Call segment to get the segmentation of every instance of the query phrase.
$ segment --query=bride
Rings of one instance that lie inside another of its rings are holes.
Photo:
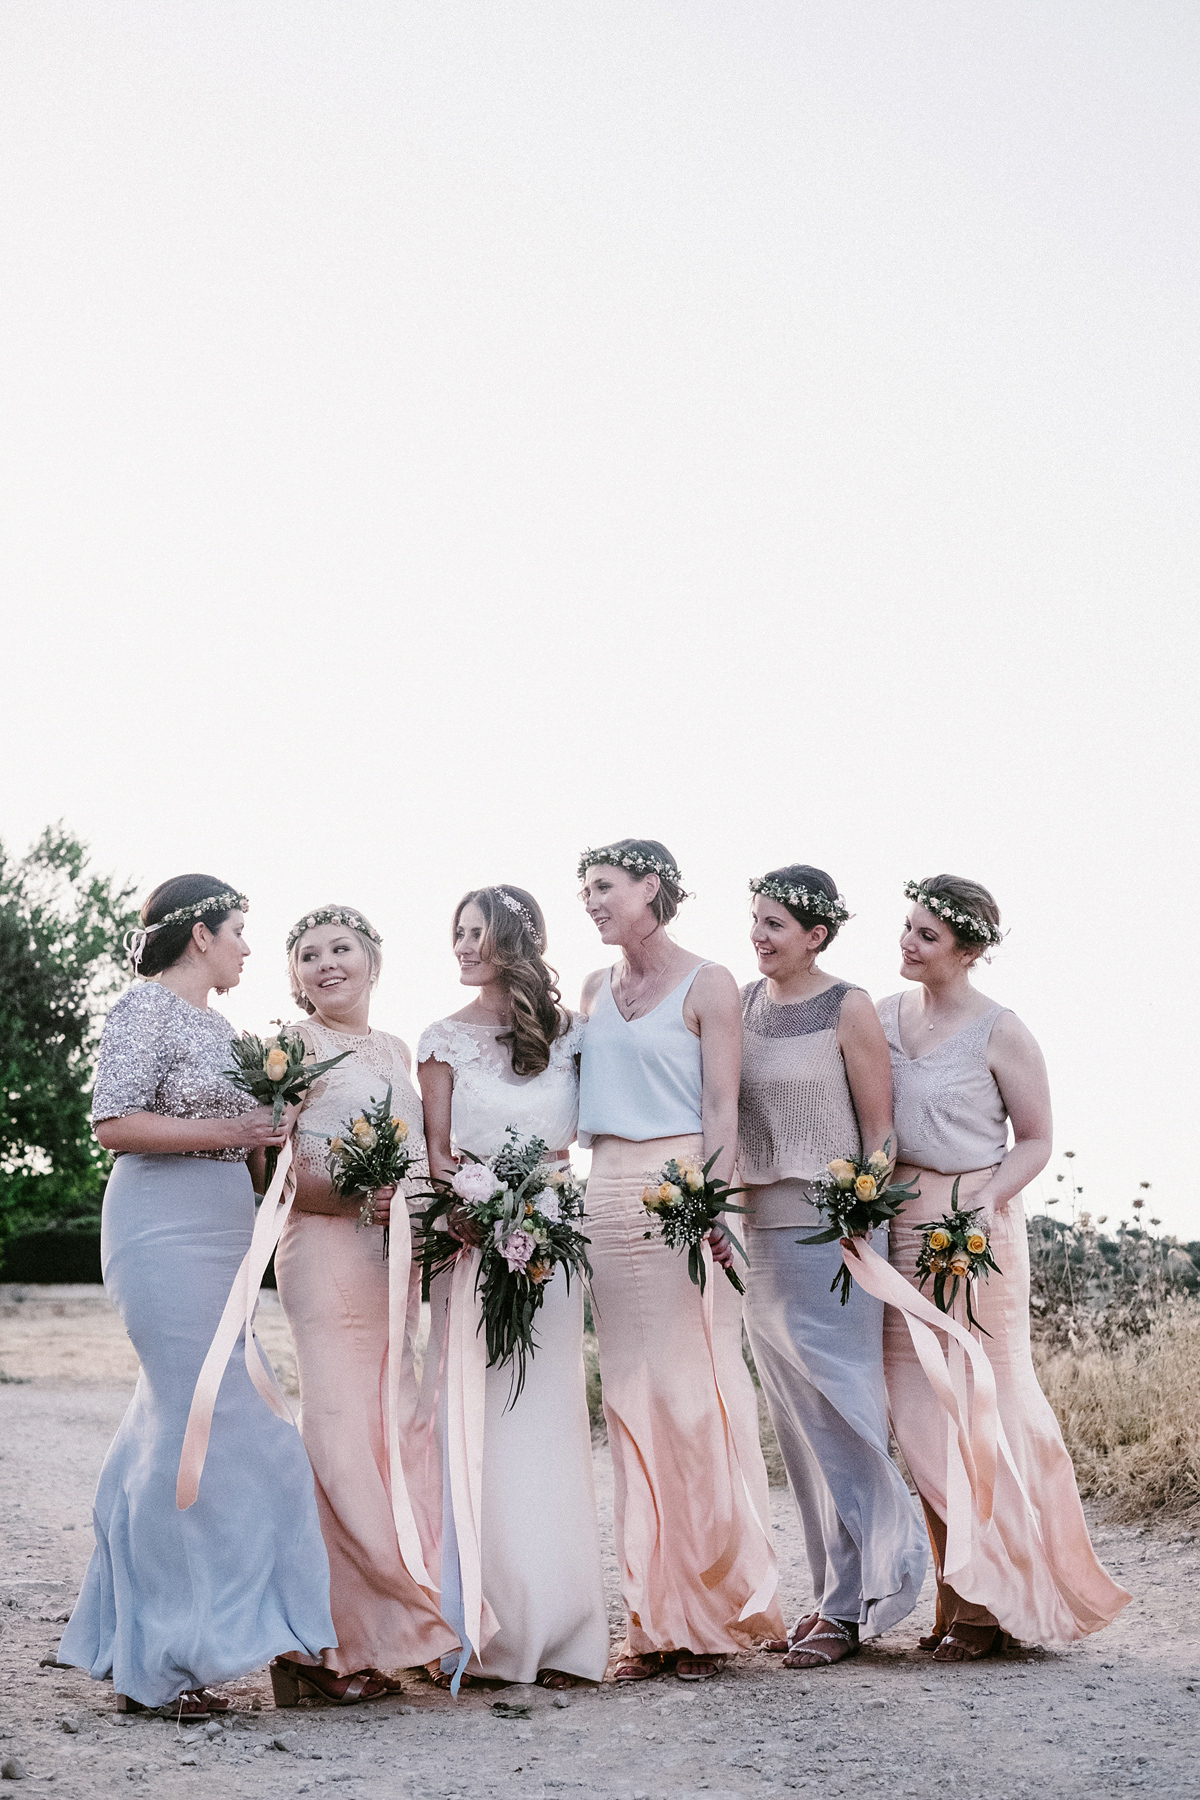
[[[535,1321],[535,1348],[520,1396],[514,1402],[512,1366],[489,1368],[472,1382],[470,1364],[484,1355],[474,1283],[443,1277],[433,1287],[433,1317],[425,1368],[440,1371],[439,1419],[443,1450],[442,1607],[465,1648],[443,1660],[443,1679],[468,1675],[561,1688],[603,1679],[610,1643],[601,1576],[582,1350],[583,1292],[556,1270]],[[471,1003],[423,1032],[417,1054],[432,1178],[448,1182],[457,1170],[457,1151],[484,1158],[501,1148],[508,1128],[545,1140],[547,1161],[566,1165],[578,1121],[577,1055],[584,1022],[561,1007],[553,972],[543,960],[546,925],[536,901],[524,890],[508,885],[471,891],[455,909],[452,941],[462,984],[477,991]],[[468,1223],[450,1218],[475,1271],[478,1265]]]

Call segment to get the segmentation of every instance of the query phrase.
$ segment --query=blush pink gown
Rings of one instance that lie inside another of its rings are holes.
[[[276,1254],[278,1292],[295,1340],[301,1392],[301,1432],[314,1471],[319,1516],[330,1560],[331,1606],[339,1646],[324,1655],[326,1665],[345,1675],[369,1667],[386,1672],[430,1663],[458,1644],[422,1574],[436,1583],[439,1533],[436,1451],[421,1417],[413,1351],[420,1306],[419,1267],[410,1275],[397,1374],[400,1473],[420,1539],[424,1570],[407,1567],[394,1520],[387,1412],[390,1263],[384,1259],[382,1227],[361,1228],[356,1217],[307,1214],[293,1209]],[[352,1049],[353,1055],[310,1088],[296,1133],[297,1165],[325,1176],[329,1137],[391,1085],[393,1114],[405,1118],[419,1153],[414,1167],[424,1169],[422,1104],[409,1076],[399,1039],[375,1030],[363,1038],[331,1031],[310,1020],[299,1027],[319,1059]],[[395,1255],[409,1220],[397,1196],[389,1231]],[[425,1186],[424,1177],[409,1177],[410,1191]]]
[[[1105,1627],[1131,1598],[1103,1570],[1092,1547],[1071,1464],[1055,1415],[1038,1384],[1030,1350],[1028,1251],[1023,1200],[1018,1194],[984,1222],[1000,1272],[976,1283],[972,1306],[987,1336],[977,1336],[995,1377],[999,1422],[1012,1459],[998,1458],[993,1516],[981,1519],[963,1480],[955,1480],[946,1421],[915,1351],[904,1316],[894,1305],[886,1308],[884,1334],[885,1371],[894,1433],[922,1499],[938,1569],[938,1636],[955,1625],[995,1626],[1021,1641],[1049,1645],[1069,1643]],[[988,1039],[1002,1008],[995,1006],[917,1059],[908,1056],[899,1037],[898,996],[890,996],[879,1008],[892,1056],[899,1181],[915,1178],[921,1193],[890,1226],[889,1259],[893,1269],[914,1286],[923,1225],[949,1211],[955,1176],[960,1176],[959,1207],[970,1207],[1007,1151],[1007,1110],[988,1065]],[[948,1529],[961,1549],[952,1584],[943,1577]],[[961,1293],[953,1317],[966,1324]]]

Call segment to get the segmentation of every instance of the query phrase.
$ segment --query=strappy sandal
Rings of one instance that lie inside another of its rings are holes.
[[[810,1630],[814,1629],[819,1619],[819,1613],[815,1612],[798,1620],[787,1638],[767,1640],[760,1648],[771,1654],[787,1654]]]
[[[612,1677],[613,1683],[626,1684],[652,1679],[658,1676],[663,1670],[663,1654],[655,1652],[622,1658],[618,1663]]]
[[[321,1666],[301,1663],[278,1656],[271,1664],[269,1670],[276,1709],[295,1707],[303,1697],[322,1699],[335,1706],[345,1706],[387,1698],[389,1688],[368,1670],[359,1671],[349,1676],[341,1676]]]
[[[979,1637],[969,1638],[957,1634],[967,1632],[983,1634],[989,1629],[981,1626],[957,1625],[944,1635],[934,1653],[933,1661],[944,1663],[968,1662],[994,1655],[1002,1655],[1012,1641],[1011,1637],[997,1626],[983,1642]],[[949,1648],[950,1654],[941,1654]]]
[[[120,1693],[115,1694],[116,1712],[129,1715],[144,1713],[160,1714],[177,1722],[200,1723],[229,1710],[230,1704],[228,1698],[211,1694],[207,1689],[186,1691],[162,1708],[148,1706],[138,1702],[130,1696]]]
[[[449,1691],[452,1686],[453,1674],[439,1668],[427,1669],[429,1678],[435,1687],[443,1691]],[[459,1685],[460,1692],[469,1688],[473,1688],[484,1685],[482,1679],[468,1673],[464,1672],[460,1678]]]
[[[784,1659],[782,1666],[789,1669],[816,1669],[832,1666],[857,1654],[860,1648],[857,1631],[835,1620],[819,1619],[818,1625],[825,1626],[824,1630],[815,1630],[795,1644]],[[842,1646],[840,1654],[835,1654],[816,1647],[823,1641]],[[812,1662],[798,1660],[809,1655],[817,1660]]]
[[[549,1690],[560,1691],[571,1689],[581,1685],[581,1678],[567,1672],[551,1668],[539,1669],[536,1676],[536,1685]]]
[[[943,1639],[943,1634],[936,1632],[919,1638],[918,1647],[926,1651],[936,1651]]]
[[[724,1670],[728,1660],[727,1656],[715,1654],[682,1652],[677,1660],[674,1672],[677,1679],[688,1682],[699,1682],[711,1679]],[[693,1672],[686,1674],[680,1664],[690,1665]]]

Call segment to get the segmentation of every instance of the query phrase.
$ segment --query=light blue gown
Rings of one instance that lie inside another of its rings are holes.
[[[224,1157],[121,1155],[110,1178],[103,1207],[102,1260],[106,1290],[122,1317],[142,1364],[135,1393],[103,1464],[93,1511],[96,1546],[57,1655],[147,1706],[167,1705],[183,1692],[242,1676],[282,1653],[318,1654],[336,1642],[329,1606],[329,1570],[315,1503],[313,1479],[298,1431],[272,1413],[248,1379],[239,1340],[221,1383],[197,1502],[184,1512],[174,1502],[179,1459],[193,1388],[254,1226],[254,1198],[244,1160]],[[181,1116],[232,1116],[250,1103],[221,1079],[232,1029],[219,1014],[200,1011],[163,988],[148,984],[131,990],[114,1008],[102,1041],[93,1112],[98,1120],[142,1110]]]

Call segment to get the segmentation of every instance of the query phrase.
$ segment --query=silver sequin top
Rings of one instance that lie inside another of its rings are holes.
[[[116,1002],[105,1023],[99,1047],[92,1110],[93,1123],[142,1111],[177,1118],[233,1118],[254,1108],[256,1101],[226,1080],[223,1073],[231,1064],[229,1045],[236,1032],[221,1012],[198,1009],[158,983],[149,981],[135,985]],[[194,1157],[231,1162],[243,1161],[248,1153],[243,1147],[181,1153]]]
[[[851,985],[842,981],[803,1002],[776,1003],[769,999],[764,978],[743,988],[743,1048],[739,1111],[738,1169],[742,1178],[753,1185],[814,1178],[834,1157],[859,1155],[860,1135],[838,1039],[841,1008]]]

